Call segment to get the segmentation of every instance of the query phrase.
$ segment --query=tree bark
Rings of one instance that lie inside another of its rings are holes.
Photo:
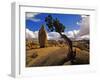
[[[67,56],[66,61],[69,61],[69,59],[72,63],[73,61],[74,60],[76,55],[74,51],[73,53],[72,43],[71,39],[70,39],[65,35],[61,33],[59,33],[61,36],[65,41],[67,46],[68,46],[68,49],[67,54],[68,52]]]

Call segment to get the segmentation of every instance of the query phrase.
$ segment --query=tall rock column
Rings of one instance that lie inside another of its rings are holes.
[[[42,48],[46,47],[47,39],[47,35],[46,31],[44,27],[44,25],[42,25],[39,31],[38,36],[38,37],[40,48]]]

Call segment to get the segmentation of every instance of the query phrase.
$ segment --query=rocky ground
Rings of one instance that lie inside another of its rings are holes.
[[[76,57],[74,61],[74,63],[69,62],[71,61],[66,61],[67,53],[67,46],[62,45],[58,46],[56,45],[48,46],[44,48],[39,48],[39,47],[31,49],[27,49],[26,52],[26,67],[42,66],[52,66],[67,65],[76,65],[85,64],[89,64],[89,46],[88,42],[84,41],[76,41],[74,42],[73,43],[73,50],[75,47],[76,51]]]

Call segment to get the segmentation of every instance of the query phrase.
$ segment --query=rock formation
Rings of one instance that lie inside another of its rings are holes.
[[[44,27],[44,25],[42,25],[39,31],[38,36],[38,37],[40,48],[42,48],[46,47],[47,39],[47,35],[46,31]]]

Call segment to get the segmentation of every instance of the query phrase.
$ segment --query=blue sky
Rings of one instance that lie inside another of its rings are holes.
[[[37,13],[36,15],[36,12],[34,16],[34,13],[32,13],[31,12],[31,17],[29,16],[30,17],[26,16],[26,28],[27,28],[32,31],[35,32],[33,31],[38,31],[40,28],[42,24],[44,24],[47,30],[47,26],[45,24],[45,17],[49,15],[50,14],[51,14],[54,19],[57,18],[58,18],[63,25],[65,25],[66,29],[65,32],[75,30],[79,30],[80,29],[80,25],[76,24],[82,20],[82,19],[81,15],[69,14],[58,14],[46,13]],[[28,14],[30,13],[26,13],[26,15]],[[33,14],[33,17],[32,15]]]

